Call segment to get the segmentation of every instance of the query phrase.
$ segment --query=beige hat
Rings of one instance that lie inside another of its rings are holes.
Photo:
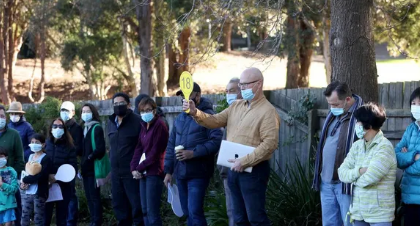
[[[8,109],[7,113],[20,113],[25,114],[25,111],[22,110],[22,104],[19,102],[12,102],[9,107],[9,111]]]

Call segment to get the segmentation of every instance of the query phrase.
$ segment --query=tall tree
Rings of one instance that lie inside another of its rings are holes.
[[[378,101],[378,87],[377,72],[375,56],[373,33],[373,0],[336,0],[331,2],[331,28],[330,39],[332,70],[332,80],[338,80],[346,83],[358,94],[366,101]]]

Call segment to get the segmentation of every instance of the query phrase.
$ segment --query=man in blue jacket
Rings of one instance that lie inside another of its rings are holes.
[[[170,136],[165,157],[164,169],[166,174],[164,182],[166,186],[172,182],[172,175],[175,174],[177,184],[182,208],[185,216],[188,216],[188,226],[206,226],[207,224],[204,214],[203,205],[207,187],[214,171],[214,162],[215,156],[219,150],[223,134],[220,129],[208,129],[197,124],[189,114],[182,112],[175,120]],[[210,114],[214,114],[213,105],[210,100],[201,97],[201,90],[198,84],[194,83],[193,90],[190,99],[194,101],[200,110]],[[175,152],[175,147],[180,146],[181,144],[184,148]],[[178,91],[176,95],[182,95],[182,92]]]
[[[30,155],[32,153],[28,145],[31,141],[31,139],[35,132],[34,131],[31,124],[27,122],[24,116],[25,112],[22,108],[22,104],[19,102],[12,102],[9,107],[9,109],[7,112],[10,116],[10,120],[8,124],[8,127],[14,129],[18,131],[21,138],[24,150],[24,158],[25,162],[27,162]]]

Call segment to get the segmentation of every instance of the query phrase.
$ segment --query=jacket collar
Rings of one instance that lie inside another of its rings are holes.
[[[382,131],[380,129],[379,131],[371,141],[367,143],[366,150],[369,150],[376,145],[382,142],[382,141],[384,137],[384,135]]]
[[[118,126],[121,126],[124,122],[125,120],[126,122],[126,118],[128,118],[132,113],[133,115],[133,111],[130,109],[128,109],[126,115],[124,116],[122,121],[120,125]],[[116,122],[115,121],[117,116],[114,112],[110,117],[109,115],[109,119],[111,122],[112,123],[116,124]]]

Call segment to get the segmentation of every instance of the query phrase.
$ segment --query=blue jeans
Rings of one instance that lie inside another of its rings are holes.
[[[76,189],[75,187],[76,179],[71,182],[70,181],[72,191],[70,192],[72,193],[71,195],[70,202],[68,206],[67,222],[67,226],[75,226],[77,225],[78,217],[78,198],[76,194]]]
[[[367,223],[363,221],[355,221],[354,224],[354,226],[392,226],[392,222],[375,223]]]
[[[140,194],[144,223],[145,226],[162,226],[162,220],[160,214],[161,197],[164,184],[163,183],[163,178],[158,176],[147,176],[147,177],[140,179]]]
[[[228,183],[227,179],[223,179],[224,188],[225,194],[226,203],[227,213],[229,221],[229,226],[235,226],[235,224],[233,214],[233,208],[231,198],[231,192]]]
[[[342,194],[342,183],[337,183],[333,184],[321,182],[321,189],[320,193],[321,197],[322,217],[323,226],[342,226],[343,224],[346,226],[350,226],[350,220],[347,216],[350,207],[351,201],[351,195]]]
[[[231,199],[233,206],[233,213],[236,225],[239,226],[252,226],[256,225],[261,226],[270,226],[270,222],[267,215],[265,207],[266,199],[266,193],[270,172],[270,167],[268,161],[264,161],[253,168],[252,173],[248,173],[246,172],[240,173],[229,171],[228,182],[231,193]]]
[[[207,187],[208,187],[210,180],[209,178],[195,178],[193,179],[177,179],[177,184],[179,192],[181,205],[184,215],[188,217],[188,221],[187,226],[208,226],[205,218],[203,205]]]

